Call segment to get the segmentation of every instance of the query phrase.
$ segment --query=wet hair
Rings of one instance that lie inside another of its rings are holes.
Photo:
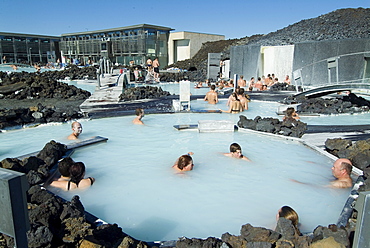
[[[294,112],[295,112],[295,109],[292,107],[288,107],[286,111],[286,116],[288,117],[292,117]]]
[[[143,109],[141,108],[137,108],[136,110],[135,108],[135,113],[137,116],[142,115],[143,111]]]
[[[230,152],[233,153],[237,151],[238,150],[242,151],[241,150],[241,146],[237,143],[232,143],[230,146]]]
[[[72,158],[68,157],[67,157],[63,159],[58,163],[58,170],[62,176],[66,177],[70,177],[70,171],[69,171],[71,166],[74,162]]]
[[[235,92],[233,92],[232,95],[237,101],[241,101],[238,99],[237,93]]]
[[[215,85],[211,85],[211,90],[215,90],[216,88],[216,86]]]
[[[79,182],[83,179],[85,171],[85,167],[84,163],[80,162],[75,162],[77,163],[72,164],[69,171],[71,176],[71,181],[76,184],[78,185]]]
[[[182,170],[188,165],[192,162],[192,157],[189,155],[184,155],[180,156],[177,163],[177,167],[181,170]]]
[[[278,213],[279,217],[282,217],[291,221],[293,225],[299,234],[298,226],[299,220],[299,219],[298,215],[295,210],[288,206],[283,206]]]
[[[352,164],[345,162],[341,162],[341,170],[346,170],[347,174],[350,175],[352,171]]]
[[[244,93],[244,88],[239,88],[238,93],[239,95],[243,95]]]

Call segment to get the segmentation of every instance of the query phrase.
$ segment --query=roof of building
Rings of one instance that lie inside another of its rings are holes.
[[[174,30],[174,29],[167,27],[160,26],[148,24],[140,24],[136,25],[128,26],[123,27],[107,29],[90,31],[81,32],[69,33],[62,34],[61,36],[81,35],[91,34],[102,33],[119,31],[124,30],[129,30],[143,28],[148,28],[161,30],[168,31]]]
[[[41,38],[58,39],[60,39],[60,36],[56,36],[42,35],[32,34],[16,33],[4,32],[0,32],[0,35],[5,36],[9,36],[24,37]]]

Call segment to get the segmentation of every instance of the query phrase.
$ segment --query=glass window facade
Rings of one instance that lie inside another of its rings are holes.
[[[59,43],[60,39],[59,37],[31,35],[25,34],[1,33],[0,31],[0,63],[15,63],[30,64],[38,62],[45,63],[51,62],[55,62],[60,58],[59,53]]]
[[[140,25],[104,30],[69,34],[63,34],[61,38],[60,49],[64,60],[70,60],[77,59],[81,61],[96,63],[104,56],[114,63],[129,65],[131,60],[138,65],[144,65],[148,58],[154,59],[155,57],[159,58],[160,64],[167,65],[168,61],[168,49],[167,44],[171,28],[151,25],[144,24]]]

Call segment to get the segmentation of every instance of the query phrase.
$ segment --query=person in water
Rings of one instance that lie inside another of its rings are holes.
[[[348,188],[352,187],[352,179],[350,175],[351,175],[352,169],[352,163],[349,159],[343,158],[338,158],[333,164],[332,168],[332,172],[333,176],[337,179],[331,181],[329,185],[326,185],[326,187],[337,188]],[[310,183],[307,183],[299,181],[294,179],[289,179],[292,181],[297,183],[310,185]]]
[[[216,87],[215,85],[211,85],[210,91],[206,93],[206,97],[205,95],[204,101],[208,101],[208,103],[213,104],[219,103],[218,102],[218,95],[216,91],[215,92]]]
[[[85,167],[84,163],[80,162],[77,162],[72,164],[69,170],[70,176],[70,180],[59,181],[53,181],[50,185],[67,191],[75,189],[82,189],[90,187],[95,181],[95,179],[91,177],[85,178],[87,179],[84,178],[85,172]]]
[[[144,125],[143,121],[141,120],[144,116],[144,110],[141,108],[137,108],[135,111],[136,116],[133,120],[132,122],[135,124],[142,125]]]
[[[283,207],[279,209],[277,215],[276,214],[276,219],[278,222],[279,218],[283,218],[287,219],[291,221],[294,228],[297,234],[300,235],[300,232],[298,227],[299,223],[299,218],[297,213],[295,210],[288,206],[283,206]]]
[[[69,181],[70,179],[70,172],[69,172],[71,165],[75,163],[71,157],[65,157],[67,158],[63,158],[58,164],[58,170],[61,176],[60,177],[57,181]]]
[[[72,135],[71,133],[68,137],[69,140],[73,140],[78,139],[79,136],[82,132],[82,127],[81,123],[80,123],[76,121],[71,124],[72,131]]]
[[[329,186],[335,188],[347,188],[352,187],[352,179],[350,175],[351,175],[352,169],[352,163],[349,159],[341,158],[336,160],[333,164],[332,169],[332,173],[336,180],[332,181]]]
[[[173,168],[177,171],[181,172],[188,171],[192,170],[194,166],[192,157],[190,156],[194,154],[193,152],[189,152],[188,154],[180,156],[176,161],[174,165],[171,167]]]
[[[236,158],[248,161],[250,161],[251,160],[242,154],[241,146],[237,143],[232,143],[230,146],[230,152],[228,153],[224,153],[225,156],[230,157]]]
[[[230,100],[229,110],[225,111],[226,110],[218,109],[222,112],[229,113],[239,113],[243,111],[244,111],[242,104],[238,98],[237,93],[235,92],[233,92],[230,99],[231,101]]]
[[[283,117],[283,121],[293,120],[297,120],[300,119],[300,118],[293,107],[288,107],[286,111],[285,112],[285,116]]]

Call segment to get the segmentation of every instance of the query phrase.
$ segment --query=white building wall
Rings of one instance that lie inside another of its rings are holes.
[[[260,76],[274,73],[281,83],[284,80],[286,75],[288,75],[292,78],[293,63],[294,49],[294,45],[289,45],[285,46],[261,47],[263,58],[262,64],[263,68],[258,71],[262,71],[264,73],[261,75],[257,75]]]
[[[210,41],[216,41],[225,39],[225,35],[206,34],[202,33],[188,32],[183,31],[181,32],[171,32],[169,36],[168,47],[169,65],[179,61],[192,58],[200,49],[203,43]],[[180,46],[176,47],[175,41],[180,41],[183,40],[189,40],[188,46]],[[175,56],[177,53],[177,58],[175,62]]]

